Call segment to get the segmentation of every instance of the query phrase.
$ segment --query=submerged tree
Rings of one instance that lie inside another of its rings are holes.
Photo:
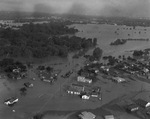
[[[94,49],[93,54],[93,55],[95,59],[100,60],[101,57],[103,52],[102,49],[101,49],[98,47]]]
[[[96,46],[97,44],[97,38],[94,38],[93,41],[93,46]]]

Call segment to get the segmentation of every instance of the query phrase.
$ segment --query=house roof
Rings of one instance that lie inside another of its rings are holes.
[[[80,84],[72,84],[72,86],[74,86],[78,87],[83,88],[84,86]]]
[[[79,92],[81,91],[76,89],[70,88],[66,91],[78,92]]]
[[[105,118],[106,119],[114,119],[114,115],[108,115],[104,116]]]
[[[93,113],[84,111],[85,112],[83,112],[78,116],[81,117],[83,119],[94,119],[96,117]]]

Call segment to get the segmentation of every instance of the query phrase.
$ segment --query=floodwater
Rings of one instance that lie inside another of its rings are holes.
[[[98,83],[97,85],[102,86],[103,94],[103,98],[104,98],[102,102],[97,101],[99,102],[84,101],[76,97],[68,97],[59,96],[61,89],[62,84],[68,83],[71,79],[71,78],[76,76],[75,74],[68,79],[63,79],[59,77],[57,82],[53,85],[48,84],[40,81],[35,75],[32,71],[29,71],[30,77],[36,77],[37,80],[33,81],[27,79],[21,80],[17,82],[12,82],[5,80],[0,80],[0,84],[1,88],[0,92],[1,96],[0,101],[0,118],[7,119],[26,119],[35,113],[40,111],[53,110],[58,110],[65,111],[85,109],[94,109],[99,107],[103,104],[105,104],[118,97],[132,93],[135,93],[141,90],[141,87],[144,87],[145,90],[150,91],[150,84],[139,81],[131,81],[127,84],[124,85],[120,84],[116,84],[106,79],[102,79],[102,81],[107,83]],[[125,38],[123,39],[129,38],[150,38],[150,28],[136,27],[136,29],[132,29],[132,27],[120,26],[110,25],[86,24],[88,25],[80,24],[74,24],[75,28],[79,29],[79,32],[75,35],[88,38],[98,38],[98,46],[103,49],[104,54],[109,55],[116,55],[123,54],[127,51],[138,49],[144,49],[150,47],[150,41],[128,41],[126,44],[117,46],[109,46],[110,43],[118,38]],[[50,65],[58,69],[62,69],[61,75],[74,68],[77,63],[78,63],[80,67],[84,66],[84,58],[78,59],[72,59],[73,54],[69,55],[68,60],[63,61],[62,59],[53,60],[48,63],[42,63],[45,65]],[[4,99],[12,96],[16,96],[19,97],[19,102],[13,107],[8,107],[3,104]],[[21,96],[19,90],[19,89],[23,87],[23,82],[30,82],[34,84],[34,87],[31,89],[27,89],[27,96]],[[11,112],[14,108],[17,112]],[[51,65],[56,63],[61,65]],[[117,31],[118,35],[114,32]],[[128,34],[132,35],[129,37]],[[139,33],[140,30],[140,35]]]
[[[116,39],[120,39],[137,38],[137,39],[142,38],[146,38],[144,39],[150,38],[150,27],[136,27],[134,30],[133,27],[123,26],[112,25],[104,24],[75,24],[69,27],[74,27],[80,31],[75,35],[82,37],[89,38],[97,38],[98,40],[98,46],[103,49],[104,54],[109,55],[120,55],[125,54],[125,51],[129,51],[138,49],[142,49],[149,48],[150,46],[150,41],[127,41],[127,43],[123,45],[114,46],[110,46],[110,43],[116,40]],[[130,34],[130,36],[127,35]]]

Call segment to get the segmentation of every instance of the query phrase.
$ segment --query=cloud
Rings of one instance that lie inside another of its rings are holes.
[[[26,11],[30,11],[34,12],[38,11],[38,12],[57,13],[62,13],[81,14],[94,15],[113,16],[135,16],[146,17],[150,17],[150,0],[0,0],[0,10],[11,10]]]

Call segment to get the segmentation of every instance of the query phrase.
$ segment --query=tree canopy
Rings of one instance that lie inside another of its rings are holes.
[[[93,55],[95,59],[100,60],[101,57],[103,52],[102,49],[101,49],[98,47],[94,49],[93,54]]]
[[[11,57],[27,57],[31,56],[37,58],[42,58],[50,56],[55,56],[66,57],[68,54],[70,52],[82,49],[86,49],[92,47],[96,43],[96,39],[88,39],[75,36],[73,34],[77,32],[78,30],[71,28],[67,27],[65,23],[61,22],[51,22],[53,23],[35,24],[32,23],[24,25],[18,30],[15,30],[10,28],[4,29],[0,29],[0,45],[1,43],[0,47],[0,56],[5,56],[7,55]],[[72,34],[72,36],[68,36],[68,34]]]

